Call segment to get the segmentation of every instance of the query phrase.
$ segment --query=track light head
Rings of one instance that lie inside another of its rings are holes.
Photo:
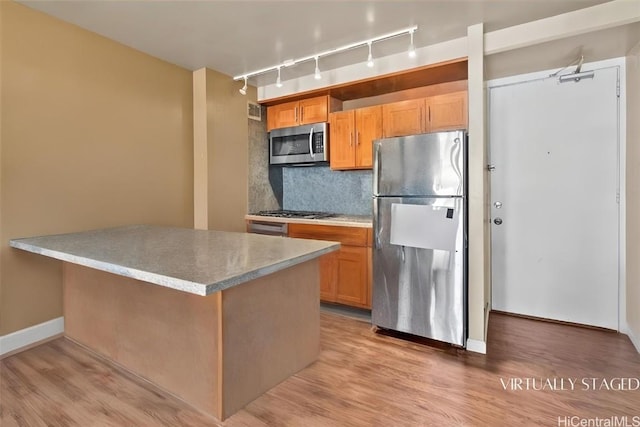
[[[316,62],[314,77],[316,80],[320,80],[322,76],[321,76],[318,64],[319,57],[317,55],[315,58],[315,64]]]
[[[276,87],[281,88],[283,85],[281,81],[281,70],[279,66],[277,69],[278,73],[276,81]]]
[[[371,68],[374,66],[374,63],[372,55],[372,42],[368,42],[369,54],[368,52],[367,65],[370,69]]]
[[[247,81],[248,79],[245,75],[244,80],[244,85],[240,90],[239,88],[239,93],[243,95],[246,95],[247,87]]]
[[[416,52],[414,44],[414,30],[412,30],[408,33],[410,34],[410,43],[408,51],[408,56],[411,58],[415,58],[416,56]]]

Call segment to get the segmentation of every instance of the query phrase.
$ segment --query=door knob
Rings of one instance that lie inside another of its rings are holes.
[[[501,225],[503,221],[501,218],[497,217],[498,218],[495,218],[493,222],[494,222],[495,225]]]

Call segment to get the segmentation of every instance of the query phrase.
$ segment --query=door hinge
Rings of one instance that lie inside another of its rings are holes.
[[[620,192],[616,193],[616,203],[619,204],[620,204],[620,193],[618,193]]]
[[[619,79],[616,83],[616,95],[619,99],[620,95],[620,84]]]

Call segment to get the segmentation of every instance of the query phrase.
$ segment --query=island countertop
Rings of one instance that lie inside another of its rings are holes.
[[[315,258],[338,249],[340,243],[269,236],[255,234],[191,229],[143,225],[135,225],[66,234],[14,239],[9,242],[12,247],[115,274],[190,293],[205,296]]]

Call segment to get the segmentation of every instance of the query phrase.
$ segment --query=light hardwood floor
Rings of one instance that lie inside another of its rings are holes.
[[[269,391],[223,423],[219,423],[135,377],[117,369],[67,339],[58,339],[0,361],[0,422],[1,426],[393,426],[433,425],[438,426],[559,426],[558,417],[602,418],[627,416],[627,422],[640,421],[640,391],[584,390],[583,378],[606,379],[640,377],[640,357],[626,336],[615,333],[541,322],[498,314],[491,314],[488,355],[484,356],[444,347],[435,348],[373,333],[367,323],[322,312],[322,352],[318,361]],[[506,383],[511,378],[559,379],[565,378],[565,388],[569,388],[568,378],[578,379],[575,390],[504,390],[501,379]]]

